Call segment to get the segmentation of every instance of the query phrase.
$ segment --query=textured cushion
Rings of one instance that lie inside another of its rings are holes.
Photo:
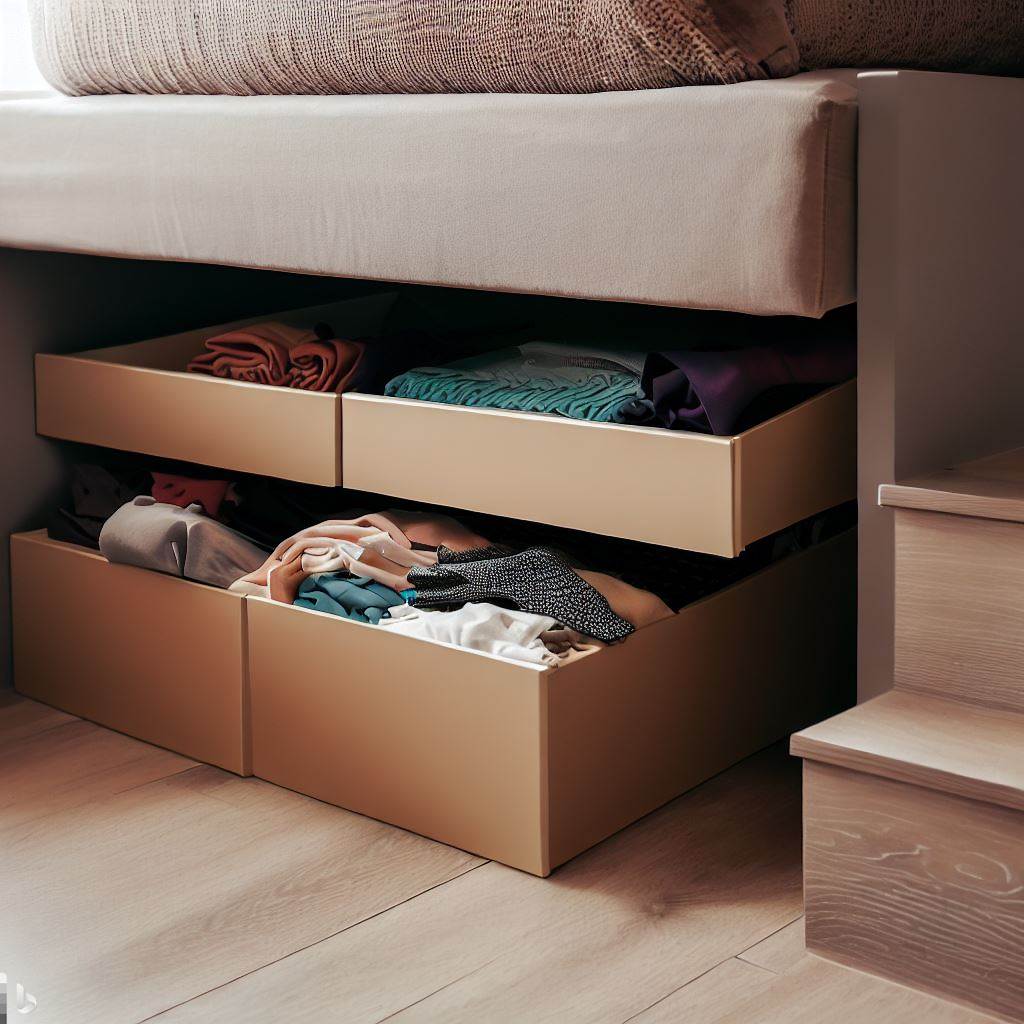
[[[333,275],[746,311],[814,315],[854,299],[854,151],[856,135],[855,73],[826,73],[730,85],[572,96],[504,95],[442,96],[108,96],[0,101],[0,244],[293,270]]]
[[[1024,73],[1024,0],[788,0],[788,13],[800,50],[801,65],[807,68],[851,67],[885,67],[1016,75]]]
[[[36,58],[51,84],[66,93],[310,94],[506,92],[577,93],[739,81],[791,74],[797,69],[797,55],[780,0],[529,0],[513,3],[488,0],[92,0],[31,0]]]

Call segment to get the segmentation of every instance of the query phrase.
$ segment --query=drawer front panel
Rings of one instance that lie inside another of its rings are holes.
[[[388,632],[383,628],[344,621],[331,616],[258,599],[248,600],[250,662],[253,684],[254,773],[266,780],[538,874],[546,874],[546,808],[541,784],[545,765],[545,691],[547,671]]]
[[[553,669],[530,667],[261,599],[247,600],[255,773],[264,779],[541,875],[673,797],[777,739],[836,710],[852,697],[854,678],[854,539],[851,532],[780,563],[633,634],[626,642]]]
[[[237,595],[147,570],[109,563],[100,555],[72,545],[51,541],[41,533],[14,535],[11,544],[14,635],[14,681],[19,692],[100,724],[240,774],[249,774],[248,725],[244,638],[245,600]]]
[[[689,550],[733,557],[752,541],[855,496],[855,383],[850,381],[742,434],[726,437],[580,421],[544,415],[462,407],[355,394],[343,395],[342,458],[346,485],[361,490]]]

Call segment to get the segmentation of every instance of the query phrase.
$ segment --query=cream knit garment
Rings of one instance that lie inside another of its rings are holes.
[[[797,70],[797,52],[786,23],[781,0],[528,0],[512,3],[495,0],[30,0],[36,58],[43,73],[56,88],[73,95],[105,93],[294,94],[505,92],[576,93],[718,83],[790,75]]]

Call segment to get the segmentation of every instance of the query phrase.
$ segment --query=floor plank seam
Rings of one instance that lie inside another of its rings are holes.
[[[204,766],[197,763],[179,771],[173,772],[168,775],[155,778],[123,789],[98,794],[88,798],[79,803],[75,803],[64,807],[58,807],[27,819],[15,822],[9,826],[0,819],[0,830],[19,828],[30,826],[34,827],[39,824],[57,816],[71,814],[89,806],[155,783],[159,783],[175,776],[180,775]]]
[[[494,957],[457,978],[453,979],[429,993],[409,1003],[384,1017],[373,1022],[373,1024],[381,1024],[394,1019],[407,1010],[422,1003],[468,978],[478,973],[497,961],[500,957]]]
[[[199,763],[193,763],[184,768],[169,773],[125,788],[120,790],[113,790],[103,798],[122,795],[147,786],[161,783],[176,777],[206,766]]]
[[[299,954],[362,925],[407,903],[467,875],[493,862],[485,860],[480,863],[472,865],[465,870],[365,917],[288,953],[201,992],[173,1004],[137,1021],[136,1024],[146,1024],[173,1010],[227,987],[237,982]]]
[[[656,1006],[695,983],[732,960],[741,959],[735,954],[724,958],[665,994],[650,1004],[638,1010],[619,1024],[628,1024],[649,1011]],[[743,961],[746,966],[753,967],[773,976],[778,977],[776,973],[758,965]]]
[[[84,719],[77,718],[73,718],[68,721],[55,723],[51,725],[48,725],[34,731],[26,733],[19,737],[17,741],[22,742],[33,739],[66,727],[85,721]]]
[[[774,971],[770,968],[766,968],[759,964],[747,959],[744,955],[789,927],[801,919],[803,915],[801,914],[792,920],[746,948],[739,953],[736,954],[736,958],[741,960],[745,963],[767,970],[774,974],[778,974],[783,972]]]

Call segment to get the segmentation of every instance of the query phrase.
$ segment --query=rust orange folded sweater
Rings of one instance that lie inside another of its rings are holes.
[[[338,339],[318,339],[296,345],[290,352],[291,369],[288,383],[290,387],[312,391],[341,393],[348,390],[353,386],[363,360],[366,345],[362,342]]]
[[[299,328],[276,322],[266,322],[252,325],[208,338],[205,343],[207,350],[191,360],[187,368],[189,372],[201,373],[245,382],[279,386],[288,384],[291,373],[290,352],[298,345],[319,340],[314,329]]]

